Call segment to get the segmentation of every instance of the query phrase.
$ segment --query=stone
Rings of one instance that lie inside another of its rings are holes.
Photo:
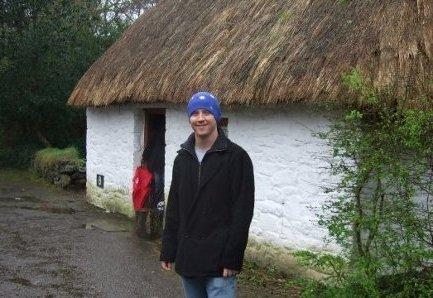
[[[59,186],[63,188],[67,187],[70,183],[71,181],[71,179],[69,175],[61,174],[54,179],[54,184]]]

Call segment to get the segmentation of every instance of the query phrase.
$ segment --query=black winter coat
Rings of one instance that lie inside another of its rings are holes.
[[[193,277],[204,276],[214,277],[222,276],[223,268],[237,270],[241,269],[248,237],[249,227],[253,216],[254,200],[254,179],[252,162],[245,150],[225,137],[223,133],[219,131],[219,136],[212,147],[205,155],[200,166],[195,154],[194,143],[194,134],[182,145],[174,162],[173,175],[167,206],[165,224],[162,240],[162,249],[160,261],[175,262],[175,271],[181,275]]]

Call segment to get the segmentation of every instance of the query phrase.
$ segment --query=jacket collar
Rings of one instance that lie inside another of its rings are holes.
[[[227,150],[229,141],[222,130],[218,127],[218,136],[211,148],[210,148],[208,152],[217,151],[222,151]],[[193,132],[183,144],[181,144],[181,148],[186,150],[192,154],[195,155],[195,136]]]

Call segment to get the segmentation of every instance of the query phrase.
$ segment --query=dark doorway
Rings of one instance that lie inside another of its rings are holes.
[[[166,122],[165,113],[165,109],[146,109],[145,112],[145,128],[144,139],[145,148],[151,149],[152,154],[155,160],[154,168],[158,170],[163,178],[164,174],[165,158],[165,128]]]
[[[145,109],[145,116],[144,140],[147,163],[148,168],[153,174],[152,190],[146,206],[145,211],[136,213],[137,233],[140,237],[147,238],[154,238],[161,235],[163,223],[164,205],[165,157],[165,126],[166,124],[165,109]]]

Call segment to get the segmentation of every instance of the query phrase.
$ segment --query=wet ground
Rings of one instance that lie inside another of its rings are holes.
[[[5,179],[0,176],[0,296],[5,297],[181,297],[182,289],[178,278],[175,273],[162,271],[158,260],[159,252],[159,241],[151,242],[138,238],[132,231],[132,222],[124,217],[107,213],[86,203],[83,191],[64,191],[25,179]],[[240,285],[240,297],[270,297],[266,289],[259,289],[246,285]]]
[[[17,181],[0,181],[0,296],[5,297],[179,297],[181,290],[177,275],[159,270],[158,253],[158,243],[145,241],[136,237],[132,230],[132,223],[124,217],[108,214],[87,204],[84,199],[84,193],[77,191],[63,191],[29,182]]]

